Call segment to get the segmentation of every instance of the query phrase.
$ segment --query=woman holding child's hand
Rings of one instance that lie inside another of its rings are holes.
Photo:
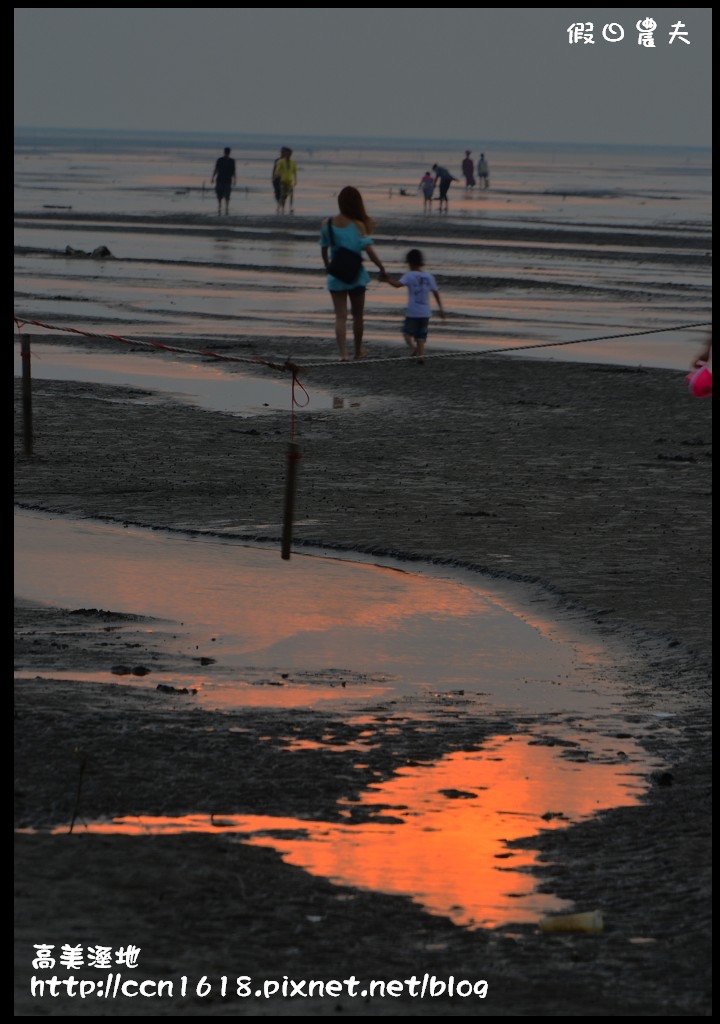
[[[366,212],[361,194],[353,186],[346,186],[338,195],[339,214],[323,222],[320,241],[322,257],[325,269],[329,269],[332,250],[341,247],[360,254],[366,254],[380,271],[380,280],[384,280],[385,270],[373,247],[372,231],[374,227],[373,219]],[[335,334],[341,361],[347,361],[347,321],[349,304],[353,325],[354,359],[361,359],[367,354],[363,346],[365,294],[370,278],[366,268],[361,265],[358,275],[352,282],[347,283],[328,273],[327,285],[332,298],[335,316]]]

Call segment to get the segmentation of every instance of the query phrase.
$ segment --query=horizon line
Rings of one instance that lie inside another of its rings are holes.
[[[83,127],[14,124],[13,133],[30,132],[34,133],[45,132],[76,133],[106,135],[126,135],[182,138],[192,136],[217,139],[219,135],[227,139],[237,138],[277,143],[277,139],[281,137],[286,141],[315,139],[333,143],[395,143],[399,146],[411,144],[416,147],[440,144],[467,147],[468,141],[455,136],[443,137],[427,137],[387,135],[328,135],[321,133],[216,132],[205,129],[171,129]],[[645,149],[683,149],[712,150],[711,144],[690,143],[646,142],[604,142],[580,140],[509,139],[489,139],[475,146],[479,152],[480,147],[527,145],[553,147],[579,146],[600,148],[607,147]]]

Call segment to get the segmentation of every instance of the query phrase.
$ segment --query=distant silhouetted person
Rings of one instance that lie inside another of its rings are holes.
[[[281,156],[274,158],[271,175],[271,181],[276,202],[276,208],[279,213],[280,210],[280,201],[281,195],[280,178],[277,172],[277,166],[285,151],[285,147],[281,147]]]
[[[236,182],[236,167],[235,160],[230,157],[231,148],[225,147],[223,156],[219,157],[216,162],[210,182],[215,184],[215,190],[218,202],[218,216],[222,211],[222,204],[224,200],[226,216],[229,212],[229,202],[232,189]]]
[[[459,180],[450,173],[448,169],[437,164],[433,164],[432,170],[435,172],[435,183],[439,183],[439,194],[437,198],[440,202],[440,210],[442,210],[444,202],[446,211],[448,207],[448,191],[450,186],[453,181]]]
[[[432,171],[427,171],[419,183],[418,189],[422,191],[424,202],[424,211],[430,210],[435,184],[435,180],[431,172]]]
[[[475,185],[474,162],[471,156],[471,151],[467,150],[461,166],[462,172],[465,178],[465,183],[466,191],[471,191]]]
[[[478,183],[483,182],[483,186],[485,189],[489,188],[489,169],[484,153],[481,153],[477,167],[477,171]]]

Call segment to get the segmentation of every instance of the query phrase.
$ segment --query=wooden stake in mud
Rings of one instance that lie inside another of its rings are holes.
[[[284,514],[281,555],[284,560],[289,560],[292,541],[292,531],[294,512],[294,503],[296,487],[298,463],[301,457],[299,446],[296,442],[290,441],[288,451],[288,463],[286,483]]]
[[[22,334],[21,340],[22,384],[23,418],[24,454],[30,457],[33,453],[32,408],[31,354],[30,347],[30,336]]]

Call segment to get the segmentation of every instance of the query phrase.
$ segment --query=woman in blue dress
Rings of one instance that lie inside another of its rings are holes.
[[[372,231],[375,224],[367,213],[360,192],[351,185],[341,190],[338,196],[339,214],[323,222],[320,241],[322,258],[327,271],[334,248],[342,247],[367,256],[379,269],[382,276],[385,270],[373,247]],[[353,324],[354,359],[362,359],[366,354],[363,346],[365,291],[371,277],[363,265],[354,281],[346,283],[328,273],[327,284],[333,303],[335,315],[335,333],[341,361],[347,361],[347,331],[348,303]],[[329,223],[333,224],[331,245]]]

